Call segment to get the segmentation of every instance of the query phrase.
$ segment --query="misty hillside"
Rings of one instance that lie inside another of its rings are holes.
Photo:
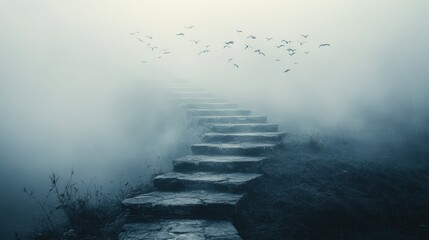
[[[242,138],[275,138],[282,147],[269,154],[274,159],[258,169],[263,176],[246,190],[249,195],[229,218],[242,239],[428,239],[429,213],[426,204],[428,197],[429,115],[428,22],[427,11],[429,4],[423,1],[353,1],[275,0],[255,2],[241,1],[198,1],[194,0],[145,2],[132,0],[119,2],[108,0],[58,2],[47,0],[2,0],[0,4],[0,182],[0,239],[22,239],[48,229],[47,239],[84,239],[84,235],[100,239],[116,238],[126,220],[121,200],[154,190],[153,177],[172,171],[176,159],[192,154],[192,144],[204,144],[207,127],[196,124],[169,94],[159,88],[163,83],[183,84],[228,103],[225,108],[245,109],[231,114],[259,116],[248,121],[258,121],[266,116],[266,124],[278,124],[278,135],[238,135]],[[70,195],[73,203],[85,203],[83,207],[62,201],[61,193]],[[48,206],[55,210],[51,221],[46,219]],[[221,108],[221,114],[228,115],[232,112]],[[54,194],[54,185],[62,190]]]

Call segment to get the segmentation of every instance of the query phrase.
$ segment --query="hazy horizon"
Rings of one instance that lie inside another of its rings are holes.
[[[339,130],[373,138],[381,138],[380,132],[396,139],[412,133],[427,133],[429,129],[428,63],[429,21],[426,13],[429,5],[428,1],[341,1],[337,0],[323,1],[198,1],[194,0],[174,1],[79,1],[63,2],[54,1],[2,0],[0,4],[0,27],[2,34],[0,41],[0,165],[2,200],[0,207],[6,214],[0,217],[0,223],[22,221],[31,205],[21,191],[24,186],[43,189],[47,187],[49,172],[65,174],[72,168],[85,180],[95,177],[102,184],[122,177],[136,179],[137,172],[146,167],[138,161],[153,162],[161,155],[165,162],[170,153],[175,155],[180,144],[188,140],[179,138],[184,127],[173,107],[161,94],[148,87],[150,82],[187,80],[190,85],[202,88],[268,116],[271,121],[280,123],[283,130],[299,134]],[[291,57],[275,48],[282,39],[307,42],[304,49],[311,53]],[[141,37],[160,48],[169,48],[170,54],[163,55],[158,49],[152,50],[136,38]],[[267,52],[265,57],[243,49],[246,43]],[[233,49],[222,49],[225,41],[234,41]],[[13,231],[17,226],[6,226],[0,233]],[[211,52],[198,55],[209,44]],[[320,43],[330,43],[331,47],[319,48]],[[167,171],[170,166],[164,162],[159,164]],[[238,68],[227,62],[231,57]],[[154,169],[141,174],[149,177]],[[254,41],[246,37],[251,34],[257,37]],[[202,40],[197,45],[189,40]],[[184,37],[176,36],[180,32],[186,33]],[[303,39],[302,34],[309,34],[309,38]],[[196,26],[188,30],[184,26]],[[267,37],[274,38],[269,43]]]

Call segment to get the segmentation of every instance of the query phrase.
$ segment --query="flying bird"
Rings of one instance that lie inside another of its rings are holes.
[[[210,51],[206,49],[206,50],[201,51],[198,55],[202,55],[201,54],[210,52]]]
[[[177,36],[184,36],[186,34],[182,33],[178,33],[178,34],[175,35]]]
[[[149,46],[150,49],[151,47],[152,51],[157,48],[159,48],[155,46],[153,47]]]
[[[194,28],[194,26],[192,25],[190,26],[186,26],[183,28],[190,29]]]
[[[302,37],[307,38],[311,35],[301,35]]]
[[[201,41],[199,40],[189,40],[195,43],[196,44],[197,44]]]
[[[304,53],[304,54],[308,54],[310,52],[307,51],[305,52]]]
[[[287,69],[283,71],[285,72],[283,73],[286,73],[290,71],[291,71],[291,69]]]
[[[281,60],[279,59],[275,59],[275,61],[279,62]]]
[[[250,35],[246,38],[255,39],[257,38],[253,35]]]
[[[301,47],[303,44],[306,44],[306,42],[299,42],[300,44]]]
[[[286,45],[280,44],[282,45],[276,46],[278,49],[285,46]]]
[[[208,48],[211,46],[209,45],[204,46],[207,48]]]
[[[293,41],[288,41],[283,39],[283,40],[280,41],[283,42],[286,44],[289,44]]]
[[[145,35],[146,38],[152,39],[152,37],[148,35]]]
[[[234,58],[230,58],[229,60],[228,58],[228,63],[230,63],[233,59]]]
[[[238,68],[240,67],[236,64],[234,64],[234,67]]]
[[[296,52],[290,52],[289,55],[292,56],[296,54]]]
[[[135,32],[130,33],[130,35],[134,35],[140,33],[137,31]]]
[[[164,52],[169,50],[169,48],[165,48],[167,49],[162,49],[163,52],[164,50]]]
[[[328,47],[332,45],[326,43],[325,44],[321,44],[320,43],[319,48],[322,47]]]
[[[256,50],[254,50],[254,52],[258,52],[258,53],[262,50],[258,49]]]
[[[268,42],[269,41],[273,39],[274,38],[266,38]]]
[[[245,49],[246,50],[248,48],[254,48],[252,47],[251,46],[246,44]]]
[[[232,47],[228,45],[224,45],[223,47],[224,49],[226,48],[230,48]]]
[[[234,44],[234,41],[229,41],[224,43],[227,45],[232,44]]]
[[[141,38],[137,38],[140,42],[144,42]]]
[[[236,30],[236,32],[240,33],[244,32],[241,30]]]
[[[296,49],[289,48],[288,50],[287,48],[287,51],[292,52],[296,52]]]
[[[170,52],[163,52],[164,55],[172,53]]]

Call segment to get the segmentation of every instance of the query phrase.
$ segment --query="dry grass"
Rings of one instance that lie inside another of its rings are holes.
[[[286,143],[286,150],[279,153],[278,157],[264,166],[264,178],[256,184],[246,201],[240,207],[238,216],[234,220],[244,239],[429,239],[429,169],[428,160],[422,165],[422,159],[429,160],[427,153],[424,149],[418,149],[419,156],[413,155],[416,159],[410,159],[408,153],[402,154],[404,149],[396,148],[397,153],[391,149],[366,149],[355,142],[342,139],[330,139],[324,140],[311,138],[307,141]],[[385,159],[386,151],[403,157],[409,167],[396,164],[400,159],[390,161]]]

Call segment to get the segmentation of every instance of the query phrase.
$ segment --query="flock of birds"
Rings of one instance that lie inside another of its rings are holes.
[[[290,57],[292,57],[300,51],[306,55],[311,52],[305,48],[309,43],[310,35],[304,34],[299,36],[299,40],[290,40],[282,39],[276,43],[273,37],[265,37],[264,41],[268,44],[266,47],[270,47],[279,51],[285,49],[285,54]],[[258,38],[251,34],[246,36],[242,30],[236,30],[236,33],[245,36],[246,43],[242,45],[237,44],[234,40],[229,40],[225,41],[218,48],[224,50],[232,48],[236,46],[241,47],[243,50],[252,52],[258,55],[266,57],[266,53],[260,48],[254,47],[253,42]],[[144,35],[138,31],[129,33],[149,49],[160,52],[158,58],[160,59],[164,56],[172,53],[169,47],[165,48],[161,48],[153,44],[153,37],[148,35]],[[202,40],[187,39],[198,47],[197,56],[200,56],[208,54],[214,50],[210,44],[202,44]],[[186,38],[190,30],[194,29],[196,27],[192,25],[184,27],[184,32],[179,32],[174,35],[180,38]],[[234,60],[234,58],[227,58],[226,62],[236,69],[240,68],[238,64]],[[319,48],[330,47],[330,43],[321,43],[315,46]],[[287,68],[282,71],[286,73],[291,72],[291,68]],[[273,61],[279,62],[282,60],[276,57]],[[142,63],[148,63],[145,59]],[[297,62],[293,63],[297,65]]]

